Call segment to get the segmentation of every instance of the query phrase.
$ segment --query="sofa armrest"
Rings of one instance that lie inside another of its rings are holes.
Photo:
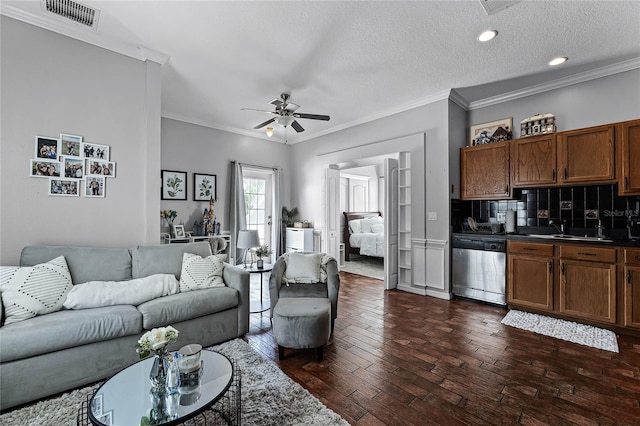
[[[244,334],[248,333],[249,329],[250,290],[249,281],[250,283],[249,273],[241,268],[225,263],[223,271],[223,280],[228,287],[236,289],[239,293],[238,320],[238,329],[239,333]]]
[[[273,314],[274,308],[279,298],[280,289],[282,284],[282,280],[286,266],[286,264],[282,258],[280,258],[275,263],[271,272],[269,281],[270,303],[270,317],[273,318]]]
[[[337,311],[338,297],[340,285],[340,280],[337,262],[334,258],[328,262],[326,266],[327,268],[327,286],[328,298],[330,299],[332,307],[332,317],[334,320],[337,316]]]

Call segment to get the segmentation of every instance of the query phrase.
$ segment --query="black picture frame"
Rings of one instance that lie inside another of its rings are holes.
[[[187,182],[187,172],[168,170],[161,170],[161,178],[162,182],[161,191],[161,200],[178,200],[187,201],[187,191],[188,187]]]
[[[214,200],[217,200],[217,175],[194,173],[193,176],[193,201],[209,201],[212,195]]]

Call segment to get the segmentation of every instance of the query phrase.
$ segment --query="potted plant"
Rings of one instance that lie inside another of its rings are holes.
[[[255,251],[257,258],[257,267],[258,269],[262,269],[264,265],[263,258],[271,255],[272,254],[272,250],[270,249],[268,245],[264,244],[256,248]]]

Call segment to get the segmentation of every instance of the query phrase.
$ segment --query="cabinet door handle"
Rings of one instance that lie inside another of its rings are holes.
[[[627,281],[630,285],[631,281],[631,271],[627,271]]]
[[[564,172],[564,180],[568,179],[567,178],[567,170],[565,167]]]
[[[530,251],[537,251],[537,249],[535,248],[527,247],[523,247],[523,250]]]
[[[556,171],[554,168],[552,171],[552,180],[554,180],[555,182],[556,178]]]
[[[595,253],[581,252],[576,253],[579,255],[590,256],[596,256],[596,254]]]
[[[548,268],[550,273],[551,273],[553,269],[553,265],[552,262],[548,262]]]
[[[629,189],[629,181],[627,176],[625,176],[624,179],[624,186],[625,190],[628,189]]]
[[[561,263],[561,274],[564,275],[565,275],[565,264],[563,263]]]
[[[505,192],[507,195],[509,192],[509,185],[507,184]]]

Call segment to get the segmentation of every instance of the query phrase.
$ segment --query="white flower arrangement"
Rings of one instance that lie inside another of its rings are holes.
[[[165,327],[155,328],[144,333],[138,341],[136,351],[139,355],[141,359],[147,357],[153,352],[162,352],[168,345],[177,341],[179,331],[170,326]]]

